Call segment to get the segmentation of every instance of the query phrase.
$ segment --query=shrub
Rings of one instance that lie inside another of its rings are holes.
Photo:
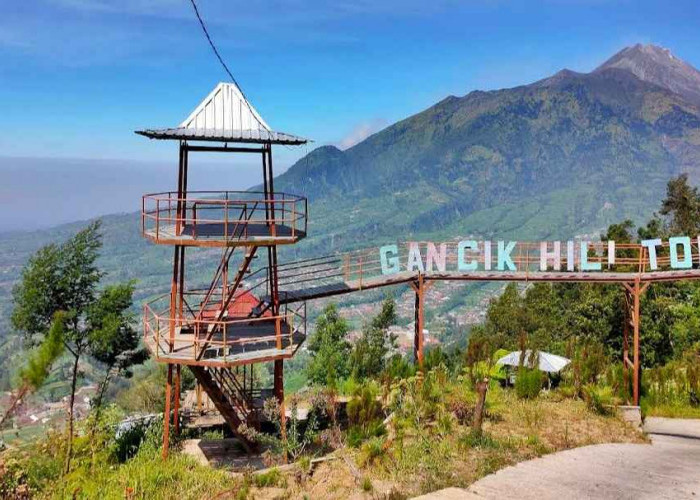
[[[347,436],[348,445],[355,448],[359,447],[363,442],[374,437],[380,437],[386,435],[386,428],[382,421],[375,421],[367,425],[363,426],[356,425],[349,428]]]
[[[605,354],[604,349],[602,344],[588,341],[577,344],[573,352],[569,373],[572,385],[576,388],[577,395],[582,396],[583,387],[587,384],[594,384],[604,372],[606,367],[610,365],[610,360]],[[572,339],[573,343],[577,339]]]
[[[608,386],[600,387],[590,384],[583,387],[584,399],[589,409],[599,415],[610,415],[612,411],[613,398],[612,389]]]
[[[378,392],[377,388],[373,385],[367,383],[355,389],[352,399],[347,403],[347,411],[349,422],[351,426],[365,426],[382,417],[382,410],[380,402],[377,400]]]
[[[571,386],[559,386],[561,387],[557,388],[557,392],[564,398],[575,398],[577,394],[575,387]]]
[[[538,370],[534,370],[523,368],[521,368],[518,372],[515,383],[515,389],[518,397],[524,399],[533,399],[537,397],[541,390],[543,382],[543,376]]]
[[[539,456],[549,453],[552,451],[546,444],[542,442],[539,436],[533,434],[527,437],[525,444],[529,447],[532,448],[535,454]]]
[[[458,442],[460,447],[466,449],[475,448],[492,449],[496,449],[500,448],[500,443],[485,432],[478,432],[474,430],[470,430],[469,432],[464,434],[460,437]]]
[[[384,439],[380,437],[376,437],[368,440],[362,446],[359,461],[363,466],[372,464],[385,455],[386,450],[385,447],[386,443]]]
[[[453,398],[448,404],[448,409],[455,417],[460,425],[470,425],[474,416],[475,406],[465,398]]]
[[[260,488],[278,486],[282,481],[282,475],[280,471],[275,466],[266,472],[258,473],[253,476],[253,481],[256,487]]]
[[[349,424],[348,437],[348,444],[354,447],[358,447],[361,443],[367,439],[384,435],[386,431],[383,421],[383,413],[381,403],[377,400],[378,390],[375,386],[368,383],[361,386],[356,389],[351,400],[347,403],[347,411]]]
[[[609,366],[605,373],[605,384],[611,387],[613,394],[622,401],[627,401],[631,400],[632,394],[632,371],[630,370],[627,384],[625,384],[624,371],[623,363],[619,362]]]

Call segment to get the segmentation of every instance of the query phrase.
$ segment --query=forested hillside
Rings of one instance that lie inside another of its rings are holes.
[[[309,238],[298,246],[283,251],[281,258],[338,251],[411,237],[451,238],[468,234],[519,239],[564,238],[582,234],[596,235],[610,224],[627,219],[643,224],[657,207],[669,179],[685,171],[695,185],[700,178],[700,113],[692,89],[700,87],[700,72],[661,48],[636,46],[621,51],[595,71],[585,74],[565,70],[530,85],[488,92],[474,91],[462,97],[450,96],[422,112],[390,126],[344,152],[333,146],[321,146],[295,164],[275,181],[276,189],[309,196]],[[104,217],[104,245],[100,265],[108,272],[106,282],[137,279],[136,300],[162,292],[168,284],[172,249],[156,247],[139,236],[139,215],[126,214]],[[0,337],[7,338],[11,288],[28,256],[43,244],[66,239],[86,224],[78,222],[48,230],[0,235]],[[213,250],[194,250],[188,253],[193,285],[206,280]],[[15,350],[16,342],[4,343],[0,358]],[[6,374],[12,365],[4,363]]]

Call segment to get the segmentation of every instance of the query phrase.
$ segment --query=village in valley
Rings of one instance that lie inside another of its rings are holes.
[[[600,498],[693,499],[700,495],[700,204],[700,13],[695,2],[683,0],[672,8],[655,0],[619,5],[439,2],[350,1],[339,4],[176,0],[145,2],[43,0],[0,6],[3,124],[0,169],[0,499],[442,500]],[[674,50],[655,43],[622,43],[637,38],[662,40]]]

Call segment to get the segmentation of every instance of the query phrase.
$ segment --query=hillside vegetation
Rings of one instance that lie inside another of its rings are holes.
[[[314,150],[275,181],[277,189],[309,196],[309,237],[300,244],[283,250],[280,259],[344,250],[409,238],[451,238],[472,234],[484,237],[523,239],[562,239],[581,234],[596,235],[610,224],[629,218],[639,225],[648,219],[663,196],[667,179],[686,171],[692,184],[700,179],[700,112],[689,88],[700,87],[700,72],[659,48],[635,46],[621,51],[594,72],[583,74],[565,70],[533,84],[489,92],[476,91],[462,97],[450,96],[435,105],[389,127],[345,151],[327,145]],[[139,236],[139,218],[135,213],[103,217],[104,249],[99,264],[107,273],[105,283],[136,280],[135,300],[165,292],[171,271],[172,249],[154,246]],[[82,222],[43,231],[0,234],[0,339],[7,339],[11,289],[27,257],[43,244],[66,239],[87,224]],[[218,254],[215,250],[188,250],[188,281],[193,287],[207,282]],[[17,351],[17,344],[11,341],[0,346],[0,359],[5,360]],[[1,364],[0,385],[6,387],[12,362]]]

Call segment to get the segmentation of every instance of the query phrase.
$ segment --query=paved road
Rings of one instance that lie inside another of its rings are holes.
[[[650,418],[645,422],[645,430],[651,435],[652,445],[634,444],[609,444],[588,446],[558,453],[521,463],[497,472],[478,481],[466,490],[451,488],[420,497],[421,500],[502,499],[536,500],[561,499],[571,500],[584,498],[605,499],[700,499],[700,420],[685,420]]]

